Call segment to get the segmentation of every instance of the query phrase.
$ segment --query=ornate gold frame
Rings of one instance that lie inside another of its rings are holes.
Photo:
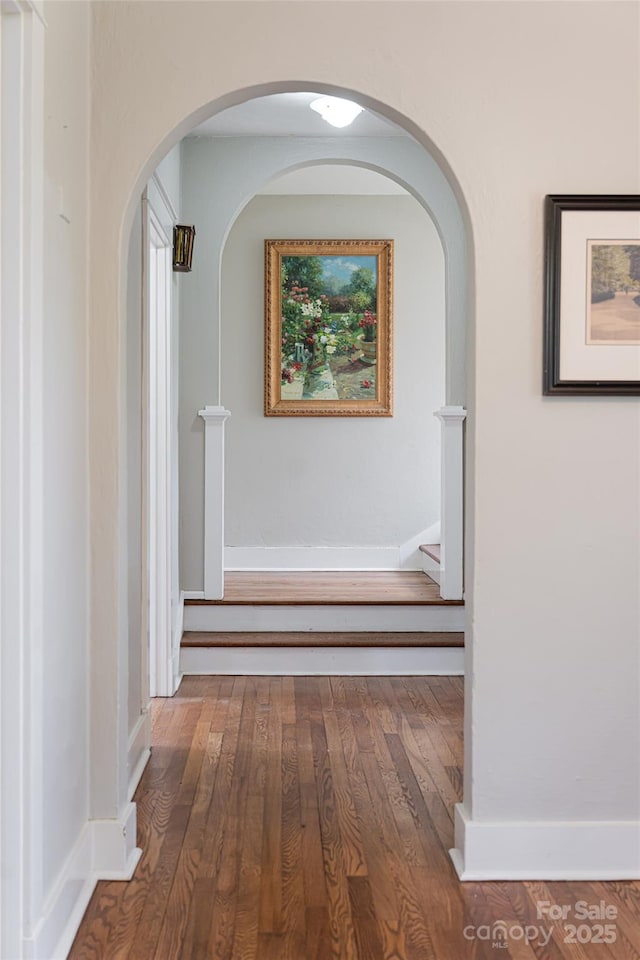
[[[265,373],[264,416],[392,416],[392,372],[393,240],[265,240]],[[322,400],[306,399],[283,399],[281,395],[282,333],[282,258],[288,256],[375,256],[377,260],[377,324],[376,393],[375,399]]]

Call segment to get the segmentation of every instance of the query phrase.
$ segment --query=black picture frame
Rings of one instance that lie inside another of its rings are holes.
[[[570,279],[563,275],[563,247],[566,215],[578,212],[606,213],[609,226],[611,222],[610,213],[640,212],[640,195],[547,195],[545,199],[545,245],[544,260],[545,282],[544,321],[543,392],[546,396],[612,395],[619,396],[640,394],[640,377],[613,379],[604,377],[600,378],[562,377],[560,348],[563,326],[571,320],[575,325],[575,317],[562,316],[562,286]],[[588,247],[597,237],[592,237],[584,244],[584,302],[585,332],[589,323],[593,323],[587,305]],[[640,343],[622,343],[613,339],[606,346],[622,351],[629,349],[640,352]],[[631,239],[640,246],[640,230],[633,237],[607,238],[612,245]],[[597,222],[597,216],[590,219],[590,225]],[[605,341],[596,341],[602,347]],[[580,250],[576,247],[577,255],[581,256]],[[625,362],[629,365],[629,353]],[[571,242],[576,245],[575,237]],[[571,281],[575,285],[575,277]]]

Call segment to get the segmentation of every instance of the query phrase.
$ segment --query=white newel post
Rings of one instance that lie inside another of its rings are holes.
[[[441,464],[441,549],[440,572],[440,591],[442,599],[453,600],[463,599],[464,489],[464,421],[466,417],[466,410],[459,406],[445,406],[434,414],[442,423]]]
[[[224,443],[225,423],[231,412],[220,406],[207,406],[198,412],[205,422],[205,492],[204,515],[204,599],[222,599],[224,588]]]

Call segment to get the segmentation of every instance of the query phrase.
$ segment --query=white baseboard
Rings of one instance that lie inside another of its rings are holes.
[[[224,567],[230,571],[334,571],[417,570],[422,569],[418,547],[423,543],[439,542],[439,522],[415,535],[403,544],[379,547],[341,546],[328,547],[322,546],[281,546],[277,547],[257,546],[224,546]]]
[[[41,918],[32,936],[23,943],[24,960],[65,960],[77,931],[96,884],[100,879],[130,880],[141,855],[141,850],[136,847],[136,805],[129,802],[118,820],[91,820],[87,822],[46,900]]]
[[[146,709],[140,716],[129,736],[128,751],[128,771],[129,775],[128,790],[128,801],[132,799],[150,756],[151,728],[150,713]]]
[[[339,632],[344,631],[402,632],[407,631],[460,631],[465,629],[465,610],[464,606],[392,605],[304,605],[296,606],[262,605],[212,605],[186,606],[184,613],[184,630],[198,632],[309,631]]]
[[[130,880],[142,851],[136,847],[136,805],[130,802],[126,805],[119,819],[88,821],[92,830],[93,848],[93,869],[98,879],[119,880]]]
[[[42,916],[34,931],[33,936],[23,943],[23,956],[32,960],[65,960],[92,894],[97,880],[92,871],[92,842],[91,831],[87,823],[80,835],[53,887],[44,905]]]
[[[225,547],[224,554],[225,571],[325,571],[329,570],[338,571],[358,570],[365,571],[395,570],[400,569],[400,547],[365,548],[353,547]],[[411,566],[411,561],[407,558],[405,569],[420,569],[418,560]]]
[[[210,675],[361,676],[383,676],[464,675],[464,652],[463,648],[333,647],[276,648],[252,647],[241,648],[189,647],[182,649],[181,666],[184,675]]]
[[[562,822],[476,821],[469,818],[463,805],[458,803],[455,810],[455,849],[451,851],[451,856],[461,881],[504,880],[640,880],[640,821],[566,821]]]
[[[173,634],[172,643],[172,665],[173,687],[173,693],[175,693],[179,687],[182,677],[179,664],[180,658],[180,648],[184,626],[184,609],[185,591],[181,591],[179,596],[178,607],[176,615],[176,622]]]
[[[185,600],[200,600],[205,598],[204,590],[182,590],[181,595],[183,602],[183,606]]]

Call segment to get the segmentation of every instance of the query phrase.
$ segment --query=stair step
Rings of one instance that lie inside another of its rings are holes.
[[[465,630],[465,607],[457,603],[416,605],[398,604],[334,604],[330,601],[323,604],[206,604],[185,605],[183,630],[221,634],[241,632],[269,632],[304,633],[312,631],[324,633],[447,632]]]
[[[180,653],[180,672],[185,675],[248,676],[394,676],[462,675],[464,671],[464,648],[449,646],[355,646],[327,647],[321,646],[287,647],[261,645],[230,647],[196,645],[182,647]]]
[[[425,573],[418,571],[350,571],[228,571],[225,575],[224,598],[220,600],[185,599],[184,630],[218,634],[264,632],[304,633],[311,631],[322,633],[391,633],[458,632],[464,629],[465,613],[463,600],[442,601],[438,585]]]
[[[226,632],[222,633],[185,631],[180,645],[184,648],[194,648],[302,647],[464,647],[464,632],[392,632],[382,633],[360,632],[276,632],[272,631],[256,632]]]
[[[251,606],[280,605],[295,606],[342,605],[399,606],[462,605],[463,601],[445,601],[440,597],[439,586],[422,571],[369,571],[247,572],[225,573],[224,598],[219,600],[185,599],[185,606],[228,606],[247,605]]]
[[[428,556],[439,564],[441,561],[441,544],[424,544],[419,546],[420,551]]]

